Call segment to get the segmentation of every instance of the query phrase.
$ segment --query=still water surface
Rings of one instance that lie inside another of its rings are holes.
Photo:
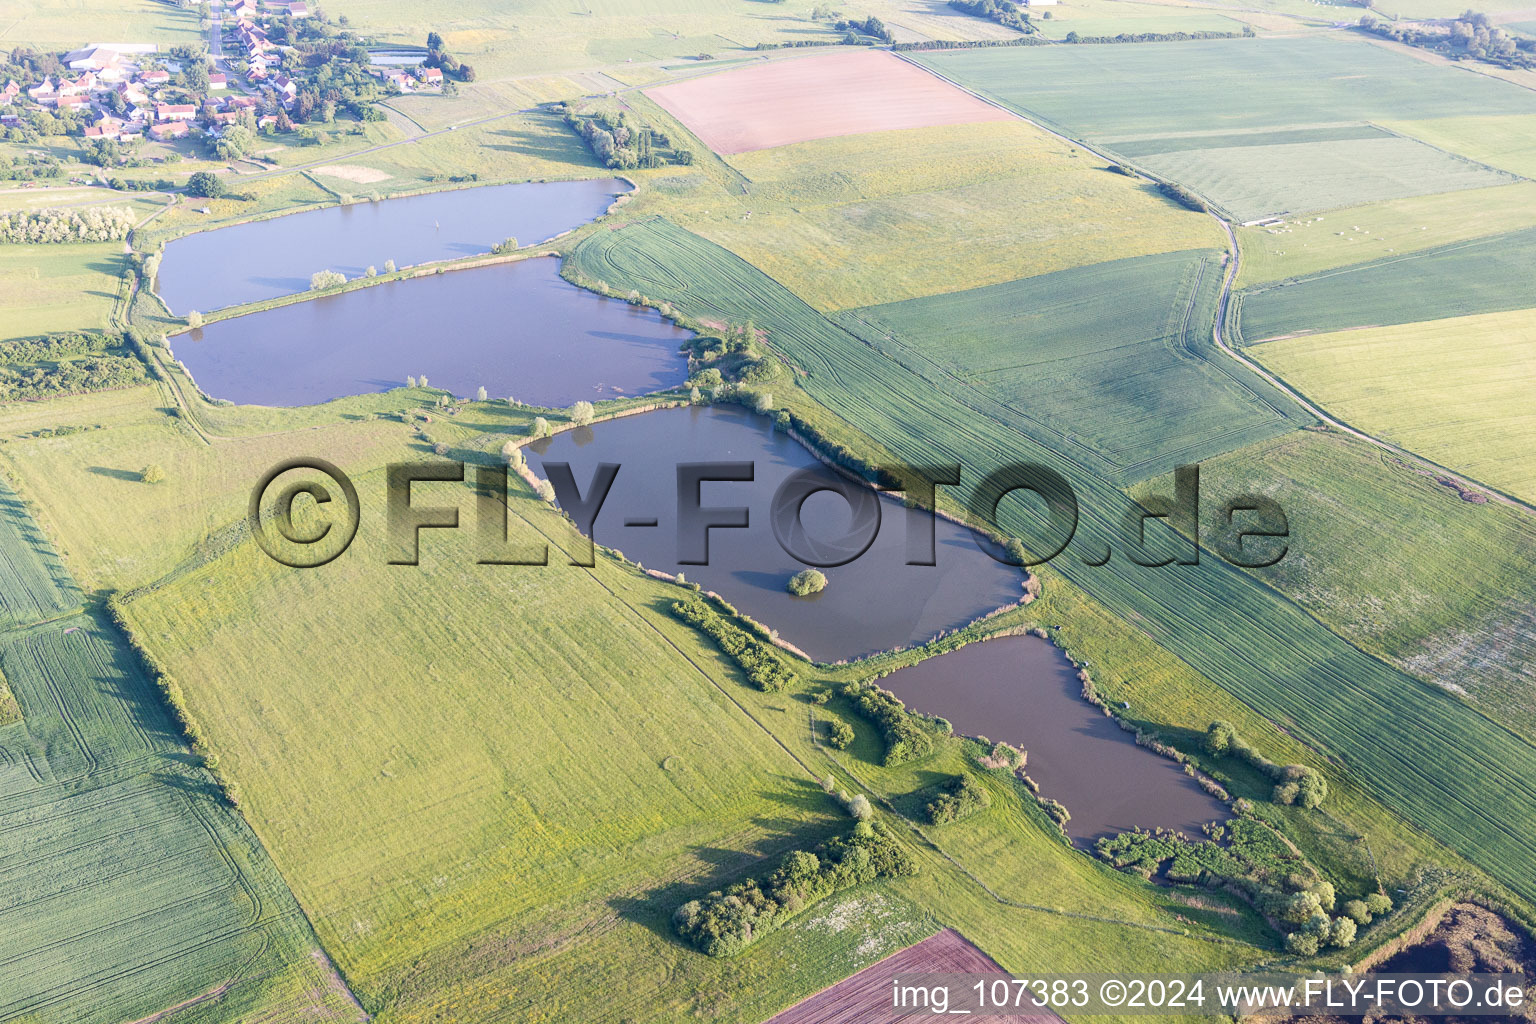
[[[1199,839],[1201,824],[1231,817],[1229,808],[1209,795],[1175,763],[1137,745],[1131,735],[1083,698],[1075,668],[1054,645],[1035,635],[1002,637],[965,647],[896,672],[878,681],[915,711],[947,718],[957,733],[1007,742],[1028,752],[1027,771],[1044,796],[1061,801],[1072,815],[1066,829],[1076,843],[1087,846],[1096,838],[1135,828],[1171,827]]]
[[[224,320],[173,339],[174,352],[207,395],[244,404],[299,406],[402,386],[408,376],[427,377],[431,385],[468,398],[482,385],[491,396],[553,407],[662,389],[683,383],[688,371],[679,347],[690,335],[650,310],[579,289],[560,278],[557,259],[538,258],[383,284]]]
[[[356,279],[371,265],[380,270],[393,258],[398,268],[486,253],[509,236],[526,245],[545,240],[599,216],[628,185],[616,179],[516,184],[457,189],[377,202],[360,202],[201,232],[168,242],[156,278],[156,291],[174,313],[205,312],[308,290],[312,273],[328,269]]]
[[[797,470],[814,467],[828,480],[837,479],[798,442],[772,430],[768,420],[735,406],[663,410],[609,421],[536,443],[529,455],[530,466],[543,477],[545,462],[569,462],[580,491],[586,495],[598,462],[618,463],[621,468],[594,526],[596,540],[651,568],[677,573],[713,591],[820,662],[849,659],[923,642],[1021,598],[1024,573],[983,553],[970,529],[917,512],[914,524],[934,524],[935,566],[906,565],[908,516],[898,501],[883,498],[880,528],[870,549],[849,564],[823,569],[830,583],[821,594],[797,599],[784,590],[789,577],[806,566],[782,550],[768,519],[773,496],[780,483]],[[706,482],[701,485],[701,505],[748,508],[748,527],[710,530],[709,565],[679,564],[677,464],[706,461],[747,461],[754,465],[752,482]],[[813,494],[803,505],[803,521],[812,538],[834,538],[845,532],[852,520],[847,504],[837,494]],[[655,520],[656,526],[625,526],[630,519]]]

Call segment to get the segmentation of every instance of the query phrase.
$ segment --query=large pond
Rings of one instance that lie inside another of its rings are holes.
[[[586,494],[598,463],[617,463],[621,467],[593,528],[596,540],[653,569],[686,574],[687,579],[717,593],[819,662],[849,659],[923,642],[1021,598],[1025,574],[984,554],[970,529],[916,512],[912,522],[898,500],[881,499],[881,522],[873,543],[863,555],[845,565],[823,569],[830,583],[818,596],[792,597],[785,590],[789,577],[806,567],[780,547],[769,515],[774,495],[786,478],[803,469],[816,469],[824,481],[839,480],[799,443],[772,429],[768,420],[734,406],[664,410],[608,421],[586,429],[567,432],[533,446],[529,465],[543,477],[546,462],[569,462],[577,485]],[[749,526],[709,530],[708,566],[679,563],[677,465],[705,461],[751,462],[752,482],[703,482],[699,502],[706,507],[745,507]],[[832,540],[846,533],[853,519],[846,501],[835,493],[812,494],[801,507],[804,527],[811,539]],[[907,529],[934,527],[934,566],[908,565]],[[649,520],[656,525],[626,525],[626,520]]]
[[[483,385],[491,396],[552,407],[661,389],[683,383],[688,371],[679,347],[690,335],[650,310],[579,289],[560,278],[557,259],[538,258],[391,282],[224,320],[173,339],[174,350],[207,395],[244,404],[296,406],[402,386],[408,376],[427,377],[431,385],[467,398]]]
[[[203,312],[305,291],[314,272],[328,269],[355,279],[371,265],[381,270],[391,258],[400,267],[485,253],[510,236],[525,245],[545,240],[599,216],[628,185],[616,179],[595,180],[501,185],[452,190],[377,202],[360,202],[187,235],[167,244],[157,275],[157,292],[174,313]]]
[[[878,682],[914,711],[946,718],[960,734],[1002,741],[1028,751],[1027,771],[1044,796],[1060,801],[1069,810],[1068,834],[1080,845],[1133,828],[1172,828],[1198,838],[1202,824],[1231,817],[1229,808],[1209,795],[1175,763],[1141,747],[1109,717],[1083,699],[1075,668],[1054,645],[1034,635],[1003,637],[967,646],[896,672]]]

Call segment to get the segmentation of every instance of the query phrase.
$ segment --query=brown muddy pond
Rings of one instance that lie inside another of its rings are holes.
[[[426,376],[432,386],[469,398],[483,385],[491,396],[551,407],[670,388],[684,382],[688,368],[678,348],[691,335],[647,309],[579,289],[560,278],[557,259],[537,258],[386,283],[224,320],[172,339],[173,350],[206,395],[243,404],[300,406],[403,386],[408,376]]]
[[[806,566],[781,548],[769,516],[775,493],[791,474],[810,468],[827,482],[840,480],[795,440],[773,430],[768,420],[735,406],[662,410],[605,422],[536,443],[529,451],[530,468],[547,478],[546,463],[568,462],[581,493],[587,495],[598,463],[616,463],[621,467],[594,523],[595,540],[650,568],[676,574],[713,591],[815,659],[826,662],[858,658],[889,649],[919,644],[1021,599],[1024,573],[985,554],[970,529],[916,511],[910,519],[898,500],[882,497],[879,528],[869,549],[848,564],[822,569],[830,582],[822,593],[801,599],[785,592],[788,579]],[[678,464],[711,461],[751,462],[752,481],[707,481],[700,485],[700,504],[706,507],[738,507],[747,509],[747,527],[709,530],[708,565],[680,564]],[[815,493],[803,502],[801,520],[810,538],[831,539],[845,534],[853,521],[847,501],[834,493]],[[934,565],[907,565],[907,529],[933,523]],[[625,525],[639,519],[655,525]]]
[[[617,195],[630,190],[627,183],[612,178],[580,181],[536,182],[456,189],[377,202],[359,202],[201,232],[168,242],[156,278],[156,291],[174,313],[181,316],[194,309],[205,312],[306,291],[313,273],[328,269],[356,279],[371,265],[381,270],[389,259],[404,267],[486,253],[509,236],[526,245],[543,241],[602,215]]]
[[[1003,741],[1028,752],[1027,772],[1039,786],[1041,795],[1061,802],[1072,815],[1066,829],[1076,845],[1089,847],[1095,839],[1133,829],[1171,828],[1199,838],[1201,825],[1231,817],[1228,807],[1206,793],[1177,764],[1135,744],[1134,737],[1082,697],[1076,670],[1057,647],[1035,635],[1002,637],[970,645],[898,671],[878,681],[914,711],[946,718],[959,734]]]

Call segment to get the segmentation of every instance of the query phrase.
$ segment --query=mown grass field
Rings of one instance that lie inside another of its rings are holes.
[[[1105,171],[1097,161],[1025,122],[909,130],[816,141],[731,157],[731,166],[747,179],[746,194],[729,195],[700,181],[682,193],[683,180],[636,200],[635,211],[664,208],[697,232],[736,252],[820,310],[841,309],[955,291],[1119,258],[1221,245],[1221,236],[1209,219],[1179,208],[1131,179]]]
[[[845,329],[932,381],[962,385],[996,404],[994,417],[1018,424],[1064,451],[1090,450],[1117,472],[1133,478],[1149,469],[1292,429],[1287,406],[1229,376],[1227,366],[1202,359],[1199,335],[1208,328],[1223,269],[1217,251],[1192,251],[1109,262],[978,289],[847,311],[834,318]]]
[[[1536,177],[1536,115],[1467,116],[1411,121],[1382,120],[1385,126],[1403,134],[1495,167],[1528,177]]]
[[[1491,187],[1515,182],[1514,176],[1448,154],[1414,140],[1381,133],[1380,137],[1278,144],[1255,144],[1183,150],[1137,158],[1138,164],[1161,177],[1183,183],[1222,207],[1240,223],[1282,214],[1307,213],[1402,197]]]
[[[0,541],[6,557],[6,615],[0,623],[0,671],[22,720],[0,727],[0,885],[8,896],[0,912],[5,985],[0,987],[0,1019],[66,1023],[131,1021],[186,1002],[177,1020],[212,1021],[270,1012],[280,1017],[320,1013],[356,1020],[356,1014],[271,862],[184,745],[152,686],[114,629],[91,613],[57,617],[80,599],[32,522],[7,488],[0,503]],[[29,609],[12,599],[28,594]]]
[[[1536,404],[1530,400],[1536,385],[1536,310],[1505,312],[1294,338],[1265,345],[1257,351],[1266,365],[1345,422],[1528,501],[1536,501],[1536,455],[1529,442],[1536,428]]]
[[[1112,612],[1130,619],[1171,652],[1327,756],[1338,757],[1365,790],[1529,899],[1536,894],[1536,863],[1520,836],[1536,823],[1536,747],[1448,694],[1414,679],[1342,640],[1298,606],[1220,560],[1207,557],[1197,566],[1142,570],[1121,556],[1098,568],[1083,563],[1102,555],[1105,543],[1124,545],[1125,496],[1088,467],[988,418],[962,388],[939,388],[857,342],[742,260],[661,220],[592,235],[573,256],[584,275],[674,302],[694,316],[750,316],[784,355],[801,369],[804,389],[899,458],[925,464],[961,460],[975,480],[1002,462],[1037,461],[1064,471],[1077,492],[1080,514],[1076,541],[1052,566]],[[1017,512],[1004,516],[1003,529],[1026,532],[1028,522]]]
[[[1234,313],[1239,342],[1250,344],[1297,334],[1414,323],[1431,320],[1536,307],[1536,279],[1529,271],[1536,254],[1536,229],[1526,229],[1383,258],[1280,283],[1262,285],[1235,293]],[[1354,223],[1335,227],[1353,229]]]
[[[1237,228],[1242,255],[1237,286],[1242,288],[1292,277],[1302,277],[1333,269],[1519,229],[1536,226],[1536,183],[1523,182],[1500,187],[1393,200],[1312,217],[1290,218],[1282,226]]]
[[[1536,569],[1536,522],[1528,514],[1498,503],[1471,504],[1425,471],[1340,433],[1308,431],[1251,446],[1202,463],[1201,486],[1207,494],[1261,493],[1274,498],[1286,511],[1292,537],[1286,558],[1271,568],[1253,571],[1259,579],[1289,595],[1347,639],[1451,691],[1464,694],[1488,714],[1536,737],[1536,701],[1528,682],[1536,667],[1536,619],[1523,595],[1525,582]],[[1133,496],[1174,493],[1170,476],[1144,482],[1132,490]],[[1220,504],[1205,502],[1203,528],[1209,537],[1220,529]]]
[[[0,302],[6,310],[0,340],[31,337],[54,331],[105,329],[119,295],[125,265],[122,242],[98,243],[38,245],[0,244]]]

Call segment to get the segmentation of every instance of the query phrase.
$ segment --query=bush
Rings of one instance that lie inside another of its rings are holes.
[[[926,756],[933,751],[933,739],[931,735],[895,696],[871,683],[850,683],[844,685],[844,694],[848,697],[857,713],[873,722],[881,730],[886,746],[883,764],[892,766]]]
[[[1351,946],[1355,940],[1357,932],[1357,923],[1349,917],[1338,917],[1332,922],[1328,939],[1330,945],[1341,948]]]
[[[673,602],[671,610],[677,618],[711,637],[721,649],[735,660],[752,685],[765,692],[776,692],[795,682],[796,676],[771,645],[753,636],[709,607],[700,599]]]
[[[1206,751],[1213,756],[1224,756],[1231,748],[1232,742],[1236,736],[1236,731],[1234,726],[1227,722],[1218,720],[1210,724],[1206,734],[1204,744]]]
[[[544,417],[540,416],[535,418],[530,428],[530,435],[536,438],[543,438],[551,435],[551,429],[547,420]]]
[[[1368,909],[1373,916],[1380,916],[1390,911],[1393,905],[1391,899],[1382,893],[1373,893],[1366,896],[1365,902]]]
[[[1353,899],[1345,902],[1341,908],[1344,915],[1359,926],[1363,926],[1370,923],[1372,916],[1366,903],[1358,899]]]
[[[873,817],[874,811],[867,797],[862,794],[858,794],[843,802],[849,814],[858,821],[863,822],[870,821]]]
[[[967,775],[960,775],[938,787],[939,792],[923,809],[924,819],[931,824],[938,825],[962,820],[990,805],[990,796],[985,788]]]
[[[1297,956],[1314,956],[1318,951],[1320,943],[1317,935],[1303,932],[1294,932],[1287,935],[1285,945],[1287,952]]]
[[[153,484],[157,484],[165,480],[166,474],[163,468],[157,464],[151,464],[143,469],[140,474],[140,478],[144,483]]]
[[[855,738],[855,731],[845,723],[836,721],[828,721],[828,744],[838,750],[845,750],[850,746]]]
[[[814,569],[805,569],[790,578],[787,585],[787,591],[794,596],[802,597],[821,592],[827,586],[827,577],[819,571]]]

